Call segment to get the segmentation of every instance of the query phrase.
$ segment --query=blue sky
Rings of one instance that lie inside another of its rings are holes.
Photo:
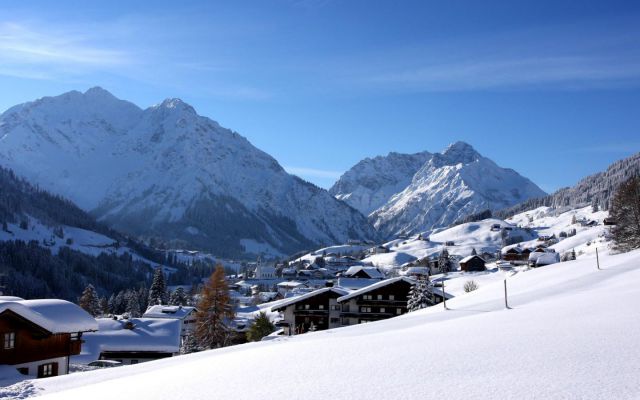
[[[514,168],[548,191],[577,182],[581,177],[605,168],[609,163],[640,150],[640,2],[605,1],[351,1],[311,0],[269,1],[218,2],[94,2],[4,2],[0,15],[0,110],[39,97],[100,86],[143,107],[177,96],[196,107],[197,111],[246,136],[256,146],[272,155],[287,169],[323,187],[329,187],[339,175],[361,159],[392,152],[439,151],[455,140],[464,140],[502,166]]]

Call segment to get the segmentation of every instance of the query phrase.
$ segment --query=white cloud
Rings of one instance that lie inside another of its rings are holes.
[[[80,32],[58,30],[53,28],[42,26],[36,28],[22,23],[12,22],[1,22],[0,27],[0,52],[1,74],[20,77],[30,77],[38,79],[54,78],[61,75],[76,75],[89,71],[102,70],[130,64],[132,59],[126,52],[97,45],[91,37]]]

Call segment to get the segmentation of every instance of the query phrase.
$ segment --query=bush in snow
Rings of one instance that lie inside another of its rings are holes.
[[[464,283],[464,291],[467,293],[471,292],[479,288],[479,286],[475,281],[471,280],[468,281]]]
[[[275,326],[271,322],[265,312],[260,312],[256,318],[253,324],[247,332],[246,336],[248,341],[260,341],[264,337],[270,334],[275,330]]]

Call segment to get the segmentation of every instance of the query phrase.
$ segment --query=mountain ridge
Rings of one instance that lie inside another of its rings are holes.
[[[273,157],[253,146],[246,138],[208,118],[198,115],[193,107],[179,99],[169,98],[144,110],[97,86],[83,93],[74,91],[12,107],[0,116],[0,162],[26,178],[52,192],[66,196],[107,224],[119,230],[145,238],[156,237],[181,245],[213,251],[222,256],[234,256],[266,253],[281,255],[318,245],[355,239],[375,239],[376,233],[363,215],[314,185],[288,174]]]

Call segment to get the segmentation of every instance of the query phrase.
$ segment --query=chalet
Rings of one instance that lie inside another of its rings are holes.
[[[376,279],[384,279],[385,275],[381,271],[374,267],[352,266],[345,272],[343,274],[344,277],[353,278]]]
[[[616,225],[616,220],[610,217],[606,217],[605,219],[604,217],[603,224],[606,225],[610,226],[612,225]]]
[[[516,246],[517,247],[512,247],[505,249],[502,250],[502,259],[506,261],[514,262],[519,261],[523,261],[528,259],[528,255],[527,254],[527,258],[524,258],[521,248]]]
[[[97,332],[87,333],[83,337],[86,342],[85,349],[81,356],[75,357],[74,361],[84,365],[95,360],[111,360],[118,361],[126,365],[166,358],[179,354],[181,342],[181,325],[178,319],[145,318],[115,319],[108,318],[97,319],[99,328]]]
[[[0,297],[0,365],[10,365],[15,367],[20,373],[40,378],[65,374],[69,373],[69,357],[80,354],[82,345],[82,338],[84,333],[98,330],[98,325],[95,319],[80,307],[67,301],[51,299],[43,300],[25,300],[15,297]]]
[[[390,252],[389,248],[385,246],[381,245],[377,245],[379,246],[372,247],[369,251],[370,254],[385,254]]]
[[[380,320],[390,318],[407,312],[407,298],[414,281],[406,277],[398,277],[384,280],[342,296],[336,299],[340,306],[340,324],[344,326]]]
[[[560,255],[554,251],[548,251],[550,252],[538,253],[533,253],[530,255],[529,262],[530,266],[539,267],[556,263],[560,262]]]
[[[349,293],[345,289],[334,287],[325,287],[282,302],[271,309],[274,312],[283,312],[283,320],[278,324],[283,327],[285,335],[301,334],[310,331],[323,330],[340,326],[340,307],[337,303],[336,299]]]
[[[446,241],[445,244],[445,246],[455,246],[455,242],[453,241]]]
[[[195,330],[195,326],[197,309],[192,306],[178,306],[154,305],[148,308],[142,317],[147,318],[174,319],[180,321],[180,325],[181,335],[183,338],[191,334]]]
[[[475,255],[470,255],[460,260],[459,264],[462,271],[468,272],[471,271],[482,271],[486,270],[485,264],[485,260],[480,257],[481,256]]]
[[[497,223],[496,224],[492,224],[490,230],[493,231],[500,231],[501,229],[501,224]]]

